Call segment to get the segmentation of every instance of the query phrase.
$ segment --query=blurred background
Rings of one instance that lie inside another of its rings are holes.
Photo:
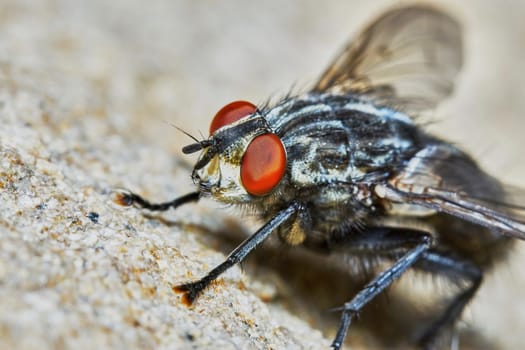
[[[105,109],[97,117],[118,126],[120,134],[141,142],[155,144],[180,157],[180,148],[190,140],[167,124],[172,123],[195,135],[207,134],[210,119],[221,106],[233,100],[244,99],[259,103],[270,97],[284,94],[292,88],[303,89],[313,82],[353,33],[390,6],[409,2],[385,0],[368,1],[348,0],[316,1],[308,0],[249,2],[241,0],[202,1],[140,0],[85,1],[49,0],[3,0],[0,4],[0,64],[3,69],[19,69],[35,74],[58,76],[63,83],[73,85],[79,82],[95,92],[93,101],[78,101],[79,106],[98,104]],[[431,130],[469,151],[491,173],[507,182],[525,187],[524,141],[525,121],[525,25],[523,21],[525,1],[513,0],[493,1],[489,0],[439,1],[429,2],[447,10],[464,24],[465,62],[454,96],[436,111]],[[496,339],[506,349],[525,347],[525,341],[521,336],[525,326],[525,275],[521,267],[525,265],[524,243],[520,243],[516,253],[486,280],[480,294],[464,318],[488,338]]]

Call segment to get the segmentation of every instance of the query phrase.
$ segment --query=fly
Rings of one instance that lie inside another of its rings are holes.
[[[224,106],[212,119],[208,138],[182,148],[185,154],[201,152],[192,174],[197,190],[170,202],[154,204],[133,193],[121,192],[119,198],[121,203],[161,212],[209,196],[222,203],[249,205],[255,208],[265,224],[230,253],[227,259],[199,280],[178,285],[173,289],[183,294],[182,301],[190,305],[207,286],[225,271],[241,261],[270,235],[278,235],[283,242],[330,254],[335,252],[385,259],[390,265],[340,308],[341,322],[331,348],[341,349],[350,325],[362,308],[409,269],[415,269],[446,277],[459,286],[458,292],[418,337],[417,342],[421,348],[432,348],[440,338],[450,331],[482,283],[483,273],[507,253],[515,238],[525,239],[525,207],[516,200],[524,191],[507,187],[483,171],[470,156],[454,146],[427,133],[413,121],[413,117],[434,108],[452,92],[454,81],[462,65],[461,27],[457,21],[441,11],[425,6],[409,6],[390,10],[372,22],[345,48],[308,92],[283,99],[277,103],[258,107],[247,101],[237,101]]]

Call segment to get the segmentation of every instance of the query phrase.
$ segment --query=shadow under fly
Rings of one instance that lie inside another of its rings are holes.
[[[251,207],[264,222],[261,228],[234,249],[225,261],[198,280],[177,285],[173,289],[183,294],[182,301],[190,305],[207,286],[225,271],[241,261],[271,235],[277,236],[286,244],[305,248],[322,254],[351,256],[370,268],[370,280],[336,310],[340,312],[340,323],[331,347],[341,349],[350,326],[362,309],[409,269],[444,278],[454,285],[455,294],[441,303],[439,310],[429,315],[425,324],[414,330],[410,337],[417,346],[427,349],[439,347],[442,340],[450,339],[454,326],[482,283],[484,273],[505,256],[515,239],[525,239],[525,207],[519,201],[525,191],[506,186],[482,170],[471,157],[453,145],[429,134],[414,122],[414,117],[434,108],[452,92],[454,81],[462,65],[462,37],[460,24],[449,15],[431,7],[418,5],[392,9],[369,24],[337,57],[308,92],[283,98],[276,103],[257,106],[245,101],[235,101],[222,108],[211,121],[209,137],[185,147],[183,153],[201,152],[192,174],[197,190],[167,203],[154,204],[134,193],[120,192],[117,199],[121,203],[160,212],[207,196],[224,203]],[[379,272],[367,261],[383,260]]]

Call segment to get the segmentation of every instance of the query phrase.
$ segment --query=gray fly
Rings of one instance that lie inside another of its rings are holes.
[[[169,202],[154,204],[133,193],[121,192],[119,202],[160,212],[209,196],[222,203],[250,205],[259,213],[264,225],[232,251],[225,261],[198,280],[176,286],[174,290],[183,293],[183,302],[191,304],[207,286],[229,268],[242,261],[253,250],[272,234],[278,235],[283,242],[326,253],[346,252],[362,258],[379,257],[391,262],[390,267],[380,273],[339,309],[341,313],[340,325],[331,346],[340,350],[351,323],[362,308],[410,268],[446,277],[462,287],[417,339],[421,348],[434,348],[437,339],[451,329],[480,286],[484,272],[508,252],[514,238],[525,239],[525,207],[518,200],[525,198],[523,191],[505,186],[482,170],[470,156],[454,146],[425,132],[412,118],[434,108],[452,92],[454,80],[462,64],[461,28],[457,21],[441,11],[425,6],[410,6],[390,10],[368,25],[340,54],[308,92],[259,107],[245,101],[236,101],[222,108],[212,120],[209,138],[184,147],[184,153],[202,152],[191,175],[198,190]]]

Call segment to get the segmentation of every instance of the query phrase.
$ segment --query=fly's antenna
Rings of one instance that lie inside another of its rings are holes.
[[[198,142],[183,147],[182,152],[185,154],[189,154],[194,153],[208,147],[212,145],[212,141],[210,140],[205,140],[201,141],[196,141]]]

